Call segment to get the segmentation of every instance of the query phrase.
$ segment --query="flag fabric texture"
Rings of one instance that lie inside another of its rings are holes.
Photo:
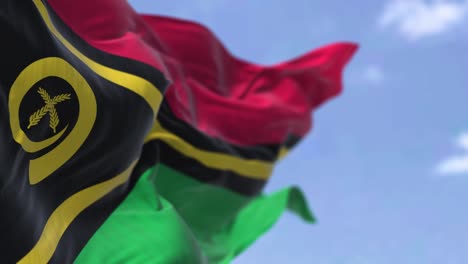
[[[257,65],[237,58],[228,52],[212,32],[200,24],[172,18],[137,14],[125,0],[73,1],[47,0],[4,0],[0,5],[0,33],[3,37],[0,84],[0,200],[1,263],[228,263],[271,227],[287,208],[310,223],[314,219],[299,188],[292,186],[269,195],[262,192],[277,162],[293,148],[312,128],[312,111],[342,91],[342,71],[357,48],[356,44],[345,42],[331,44],[289,61],[270,66]]]

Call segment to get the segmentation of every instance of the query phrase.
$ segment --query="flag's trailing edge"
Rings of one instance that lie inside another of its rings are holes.
[[[0,168],[0,208],[7,212],[0,220],[3,263],[227,263],[272,226],[284,210],[289,208],[310,223],[314,220],[299,189],[287,188],[271,195],[263,195],[262,189],[271,174],[274,164],[306,135],[312,126],[311,115],[314,109],[342,91],[342,70],[358,46],[351,43],[332,44],[290,61],[271,66],[260,66],[240,60],[231,55],[208,29],[196,23],[163,17],[138,15],[124,0],[77,1],[43,0],[5,0],[0,5],[0,33],[6,37],[0,67],[5,70],[0,78],[0,164],[9,164]]]
[[[200,24],[166,17],[144,16],[145,20],[164,47],[167,55],[170,59],[181,63],[173,71],[170,66],[168,76],[173,82],[165,97],[175,115],[208,135],[224,139],[228,142],[246,146],[282,143],[287,135],[303,137],[311,127],[311,111],[342,91],[342,70],[358,47],[352,43],[335,43],[310,52],[298,58],[271,66],[261,66],[238,59],[228,52],[211,31]]]

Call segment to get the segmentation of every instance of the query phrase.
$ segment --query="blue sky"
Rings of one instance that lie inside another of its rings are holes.
[[[356,41],[362,46],[345,73],[345,92],[337,99],[327,104],[315,113],[315,129],[277,168],[267,188],[268,193],[292,184],[302,187],[319,222],[315,225],[307,225],[291,214],[285,214],[274,228],[237,259],[236,263],[393,264],[468,264],[468,212],[465,205],[468,200],[468,64],[468,1],[387,0],[383,1],[360,0],[352,1],[273,0],[263,1],[205,0],[153,1],[131,0],[137,10],[148,13],[161,14],[196,20],[209,26],[233,53],[243,58],[260,63],[273,63],[293,57],[327,43],[343,40]]]

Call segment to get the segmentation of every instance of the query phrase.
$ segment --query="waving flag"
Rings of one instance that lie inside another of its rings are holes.
[[[335,43],[311,52],[297,59],[271,66],[261,66],[237,59],[229,53],[209,30],[199,24],[170,18],[137,14],[124,0],[81,1],[37,0],[7,0],[0,3],[1,29],[4,40],[0,97],[0,208],[5,212],[1,219],[2,263],[228,263],[273,225],[287,207],[310,223],[314,220],[299,189],[290,187],[267,196],[261,192],[276,162],[304,137],[310,129],[312,111],[341,91],[341,72],[357,47],[351,43]]]

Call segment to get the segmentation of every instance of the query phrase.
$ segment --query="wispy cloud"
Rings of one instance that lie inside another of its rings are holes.
[[[362,77],[365,82],[375,85],[377,85],[383,82],[385,77],[384,78],[384,73],[382,69],[379,66],[375,65],[369,65],[368,67],[364,69]]]
[[[461,1],[447,0],[390,0],[384,9],[383,13],[379,17],[378,23],[381,28],[394,27],[406,38],[411,41],[420,39],[424,37],[435,35],[445,32],[451,29],[455,26],[463,22],[468,14],[468,0]]]
[[[466,173],[468,173],[468,133],[462,133],[456,141],[456,145],[464,151],[464,153],[450,157],[444,160],[438,164],[436,170],[439,174],[448,175]]]

